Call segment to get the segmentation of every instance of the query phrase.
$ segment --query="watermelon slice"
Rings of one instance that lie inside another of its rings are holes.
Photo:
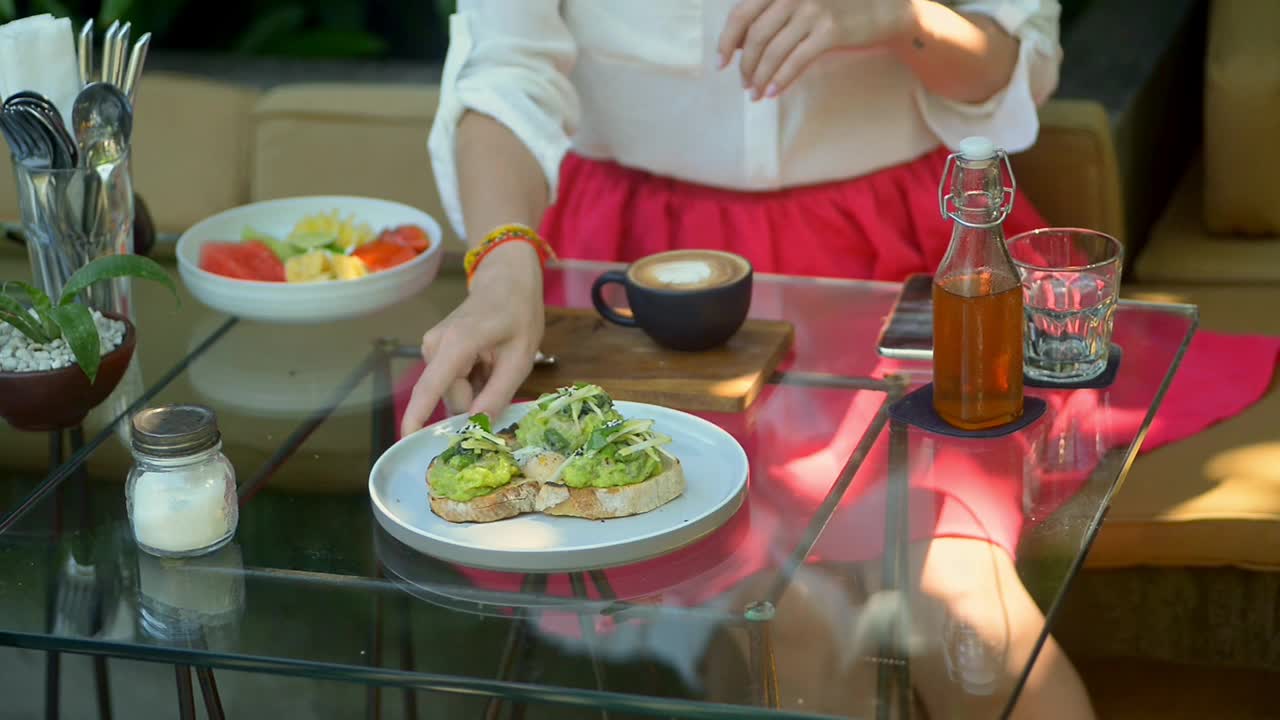
[[[411,249],[418,253],[426,252],[430,245],[430,240],[425,230],[418,226],[412,225],[402,225],[383,232],[378,239]]]
[[[201,269],[216,274],[236,279],[275,282],[285,282],[284,264],[266,245],[256,241],[240,243],[207,243],[201,247],[200,264]]]
[[[378,272],[411,261],[419,254],[410,248],[383,239],[379,239],[361,246],[354,251],[353,255],[363,261],[370,272]]]

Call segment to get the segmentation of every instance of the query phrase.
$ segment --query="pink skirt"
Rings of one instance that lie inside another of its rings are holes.
[[[951,236],[951,224],[940,215],[937,192],[948,150],[940,148],[910,162],[855,179],[772,192],[744,193],[695,185],[571,154],[562,163],[559,199],[545,216],[541,229],[562,258],[628,262],[656,252],[688,248],[729,250],[748,258],[757,272],[795,275],[897,281],[914,272],[934,272],[945,253]],[[1008,236],[1047,225],[1027,199],[1018,198],[1004,226]]]

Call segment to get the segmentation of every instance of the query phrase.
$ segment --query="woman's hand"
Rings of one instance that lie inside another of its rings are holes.
[[[735,51],[742,50],[739,63],[744,88],[751,90],[753,99],[776,96],[786,89],[812,61],[828,51],[882,44],[911,28],[917,0],[740,0],[729,15],[718,44],[721,68],[727,66]]]
[[[497,247],[489,253],[474,275],[468,297],[461,305],[423,336],[422,354],[427,366],[414,388],[402,421],[401,434],[406,435],[421,428],[442,398],[451,412],[483,412],[495,417],[504,410],[529,372],[544,331],[544,315],[541,268],[536,251],[526,243],[513,242]]]

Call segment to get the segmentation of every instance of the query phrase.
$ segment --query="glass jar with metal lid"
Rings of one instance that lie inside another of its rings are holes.
[[[234,468],[221,451],[221,439],[215,415],[209,408],[197,405],[171,405],[143,410],[133,417],[131,432],[133,463],[126,485],[127,510],[134,536],[141,550],[160,557],[188,557],[206,554],[222,547],[234,536],[238,521],[238,508]]]

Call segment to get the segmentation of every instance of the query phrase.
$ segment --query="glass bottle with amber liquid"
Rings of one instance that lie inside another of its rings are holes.
[[[939,189],[940,212],[954,223],[950,245],[935,274],[933,289],[933,400],[936,413],[949,424],[964,430],[989,429],[1010,423],[1021,416],[1023,408],[1023,297],[1020,278],[1006,247],[1002,225],[1013,205],[1016,186],[1006,153],[985,138],[971,137],[962,141],[957,152],[948,157]],[[1008,172],[1009,186],[1004,183],[1002,168]]]

